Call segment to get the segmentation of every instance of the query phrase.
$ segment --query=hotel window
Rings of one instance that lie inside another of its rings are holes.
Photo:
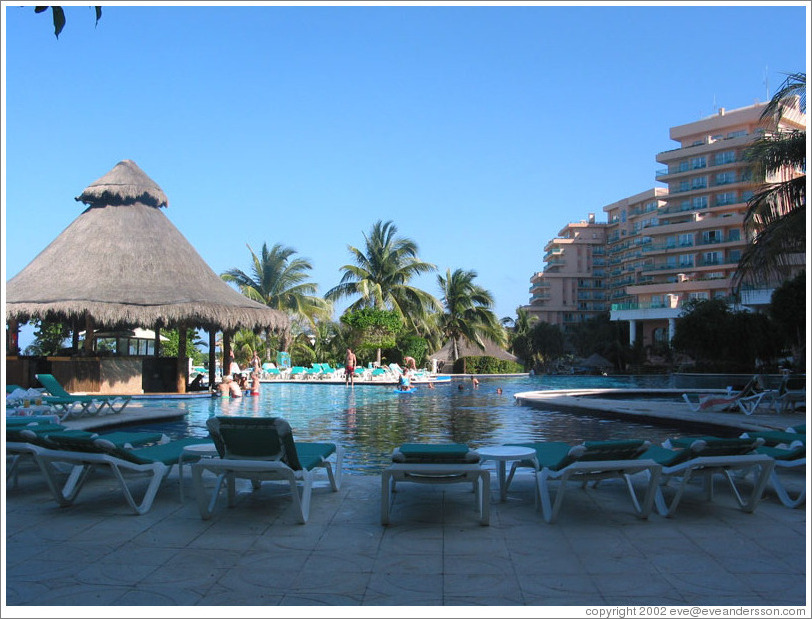
[[[691,189],[701,189],[707,187],[707,176],[700,176],[702,177],[697,177],[691,180]]]
[[[740,261],[741,257],[741,250],[729,250],[728,253],[728,258],[730,263],[737,263]]]
[[[754,193],[751,189],[747,191],[743,191],[741,195],[741,201],[744,202],[749,202],[753,197]]]
[[[679,172],[684,172],[689,170],[689,162],[687,161],[681,161],[679,165],[679,169],[678,167]]]
[[[694,264],[694,254],[684,254],[679,257],[679,267],[692,267]]]
[[[653,211],[657,209],[657,203],[655,202],[650,202],[645,205],[645,211],[648,212]]]
[[[683,233],[679,235],[679,246],[693,246],[694,242],[694,237],[692,233]]]
[[[662,295],[651,295],[650,308],[663,308],[663,299]]]
[[[666,259],[666,267],[669,268],[676,268],[677,264],[677,261],[675,256],[668,256]]]
[[[722,230],[707,230],[702,233],[703,243],[718,243],[722,241],[723,237]]]
[[[627,220],[627,215],[626,210],[621,210],[620,215],[621,222],[625,223]]]
[[[731,171],[727,172],[716,174],[716,185],[721,185],[728,184],[736,182],[735,173]]]
[[[736,158],[736,154],[735,151],[726,151],[721,153],[717,153],[714,157],[714,165],[721,165],[735,162]]]
[[[701,292],[690,292],[688,297],[692,300],[708,300],[708,293],[703,291]]]
[[[724,192],[722,193],[716,194],[715,201],[716,206],[720,206],[733,204],[737,203],[737,196],[736,192]]]
[[[683,180],[679,182],[679,187],[678,191],[687,191],[689,190],[691,186],[688,180]]]
[[[691,204],[693,209],[703,209],[708,207],[708,196],[697,196],[692,199]]]
[[[673,236],[669,236],[666,240],[666,248],[672,248],[676,247],[677,241],[677,237]]]
[[[741,239],[741,232],[739,229],[735,228],[734,229],[730,229],[728,232],[728,241],[740,241]]]
[[[721,252],[705,252],[703,259],[705,265],[714,265],[721,264],[722,260],[721,259]]]
[[[702,156],[703,157],[697,157],[691,158],[690,164],[692,169],[700,169],[706,167],[706,157]]]
[[[727,138],[729,139],[746,136],[748,131],[744,130],[738,130],[740,131],[736,131],[728,133]]]

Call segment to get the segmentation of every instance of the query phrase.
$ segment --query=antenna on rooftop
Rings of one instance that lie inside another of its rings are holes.
[[[717,110],[717,107],[716,96],[714,93],[713,98],[713,103],[712,110],[714,114]]]
[[[768,67],[769,66],[765,65],[764,75],[764,79],[766,98],[765,100],[769,101],[770,99],[769,79],[768,78]]]

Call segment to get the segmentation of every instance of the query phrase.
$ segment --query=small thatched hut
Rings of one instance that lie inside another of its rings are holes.
[[[490,356],[499,359],[518,362],[518,358],[505,350],[491,340],[483,338],[484,350],[462,338],[458,343],[458,358],[470,356]],[[430,358],[437,361],[438,365],[450,368],[454,366],[453,349],[453,341],[449,340],[441,349],[430,355]]]
[[[6,283],[6,318],[11,329],[33,318],[56,319],[91,331],[97,327],[200,328],[209,330],[211,342],[217,329],[230,333],[242,328],[279,330],[288,327],[288,319],[284,314],[249,299],[232,288],[213,271],[160,209],[169,205],[162,189],[132,161],[126,159],[85,189],[76,200],[88,206],[64,231],[18,274]],[[178,375],[178,387],[182,392],[181,379]],[[185,363],[185,359],[179,359],[178,367]],[[210,358],[215,354],[211,345]]]

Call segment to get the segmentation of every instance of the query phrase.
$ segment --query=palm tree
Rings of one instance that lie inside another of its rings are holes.
[[[512,352],[524,361],[526,367],[531,358],[533,353],[530,335],[533,325],[537,318],[529,313],[527,309],[518,306],[516,313],[516,318],[509,317],[505,317],[501,320],[501,324],[510,329],[510,348]]]
[[[504,330],[492,309],[494,301],[491,293],[473,282],[477,275],[476,271],[457,269],[452,273],[448,268],[445,277],[438,275],[437,281],[442,291],[442,300],[444,311],[438,318],[438,324],[445,342],[452,340],[452,361],[459,359],[459,342],[464,339],[484,350],[483,336],[501,345],[505,339]]]
[[[269,250],[265,242],[259,257],[248,244],[252,259],[251,276],[236,268],[227,271],[220,276],[227,282],[235,283],[245,296],[275,309],[297,317],[302,317],[315,326],[316,318],[327,317],[331,314],[331,306],[323,299],[316,295],[318,288],[317,284],[308,280],[308,273],[313,267],[307,258],[292,258],[297,253],[295,249],[277,243]],[[291,341],[291,331],[287,330],[280,335],[280,349],[286,352]],[[270,338],[269,330],[266,330],[266,360],[269,360],[269,350],[267,344]]]
[[[425,329],[428,311],[440,309],[440,303],[430,294],[409,284],[413,277],[436,270],[436,266],[417,258],[418,248],[413,240],[396,236],[397,228],[392,221],[385,222],[379,221],[374,224],[370,234],[365,236],[365,250],[347,246],[356,263],[342,266],[340,270],[344,271],[341,282],[326,293],[325,298],[331,302],[347,297],[359,296],[346,310],[353,311],[364,308],[387,309],[394,311],[403,319],[405,324],[416,330]]]
[[[750,200],[744,219],[744,230],[753,240],[741,257],[733,283],[737,289],[743,282],[768,283],[786,279],[803,261],[806,242],[805,190],[806,136],[803,130],[782,130],[777,128],[781,117],[791,112],[806,114],[805,73],[790,74],[763,111],[761,119],[767,130],[763,136],[752,144],[746,155],[754,164],[756,180],[761,183],[761,187]]]

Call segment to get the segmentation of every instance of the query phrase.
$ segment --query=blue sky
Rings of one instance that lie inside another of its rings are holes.
[[[674,148],[668,129],[713,114],[719,106],[731,109],[766,100],[789,72],[807,71],[809,12],[805,3],[786,3],[661,6],[559,6],[532,4],[389,6],[105,6],[97,27],[90,7],[66,6],[67,24],[57,40],[48,14],[35,14],[32,6],[4,3],[3,259],[5,282],[20,271],[79,215],[84,207],[73,198],[122,159],[132,159],[169,195],[168,217],[216,272],[250,267],[247,243],[258,252],[264,242],[285,244],[313,262],[312,278],[323,293],[340,281],[340,267],[350,261],[347,245],[363,246],[363,236],[378,219],[395,221],[400,234],[417,241],[421,258],[445,269],[474,269],[478,283],[494,293],[497,316],[510,316],[529,299],[529,277],[543,267],[543,246],[567,224],[593,213],[604,222],[603,206],[655,186],[656,154]],[[417,283],[438,295],[435,274]]]

